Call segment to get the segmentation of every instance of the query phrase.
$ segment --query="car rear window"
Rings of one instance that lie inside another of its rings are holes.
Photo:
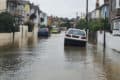
[[[84,31],[76,30],[71,30],[67,33],[69,34],[76,35],[80,35],[85,36],[85,35]]]

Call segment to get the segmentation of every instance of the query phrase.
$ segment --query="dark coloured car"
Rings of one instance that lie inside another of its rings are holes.
[[[38,36],[40,37],[41,36],[46,37],[50,36],[50,32],[48,28],[40,28],[38,32]]]

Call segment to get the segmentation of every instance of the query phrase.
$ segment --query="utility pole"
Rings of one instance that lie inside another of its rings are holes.
[[[76,21],[78,18],[78,12],[76,12]]]
[[[107,21],[106,20],[106,13],[105,11],[105,16],[104,27],[104,37],[103,46],[104,50],[103,48],[104,51],[106,47],[106,36],[105,29]]]
[[[88,25],[89,27],[88,22],[88,0],[86,0],[86,29],[87,39],[88,41],[88,30],[89,28]]]
[[[78,17],[78,12],[76,12],[76,20],[75,27],[77,27]]]
[[[87,30],[88,28],[88,0],[86,0],[86,18]]]

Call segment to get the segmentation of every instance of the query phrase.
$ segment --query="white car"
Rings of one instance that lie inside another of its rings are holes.
[[[74,45],[72,44],[83,46],[85,47],[87,42],[87,37],[86,32],[87,31],[78,29],[72,28],[71,28],[67,30],[65,34],[64,41],[64,45],[68,45],[71,44]]]

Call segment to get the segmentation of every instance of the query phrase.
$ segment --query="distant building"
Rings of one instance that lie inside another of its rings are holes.
[[[109,4],[109,0],[104,0],[104,4],[100,6],[99,4],[99,0],[96,0],[96,9],[90,12],[89,12],[88,16],[89,20],[94,19],[92,20],[97,19],[105,18],[105,17],[109,18],[110,11]]]
[[[98,9],[100,8],[96,9],[89,13],[88,16],[89,20],[90,20],[93,19],[91,20],[100,19],[100,9]]]
[[[100,6],[100,18],[106,19],[105,18],[105,17],[109,18],[109,16],[110,10],[109,12],[110,8],[109,10],[109,4],[102,4],[104,5]]]
[[[100,9],[99,0],[96,0],[96,8],[92,11],[88,13],[88,19],[91,20],[100,19],[101,15],[100,17]]]
[[[47,22],[49,26],[52,26],[53,24],[53,17],[52,16],[48,16],[48,22]]]

